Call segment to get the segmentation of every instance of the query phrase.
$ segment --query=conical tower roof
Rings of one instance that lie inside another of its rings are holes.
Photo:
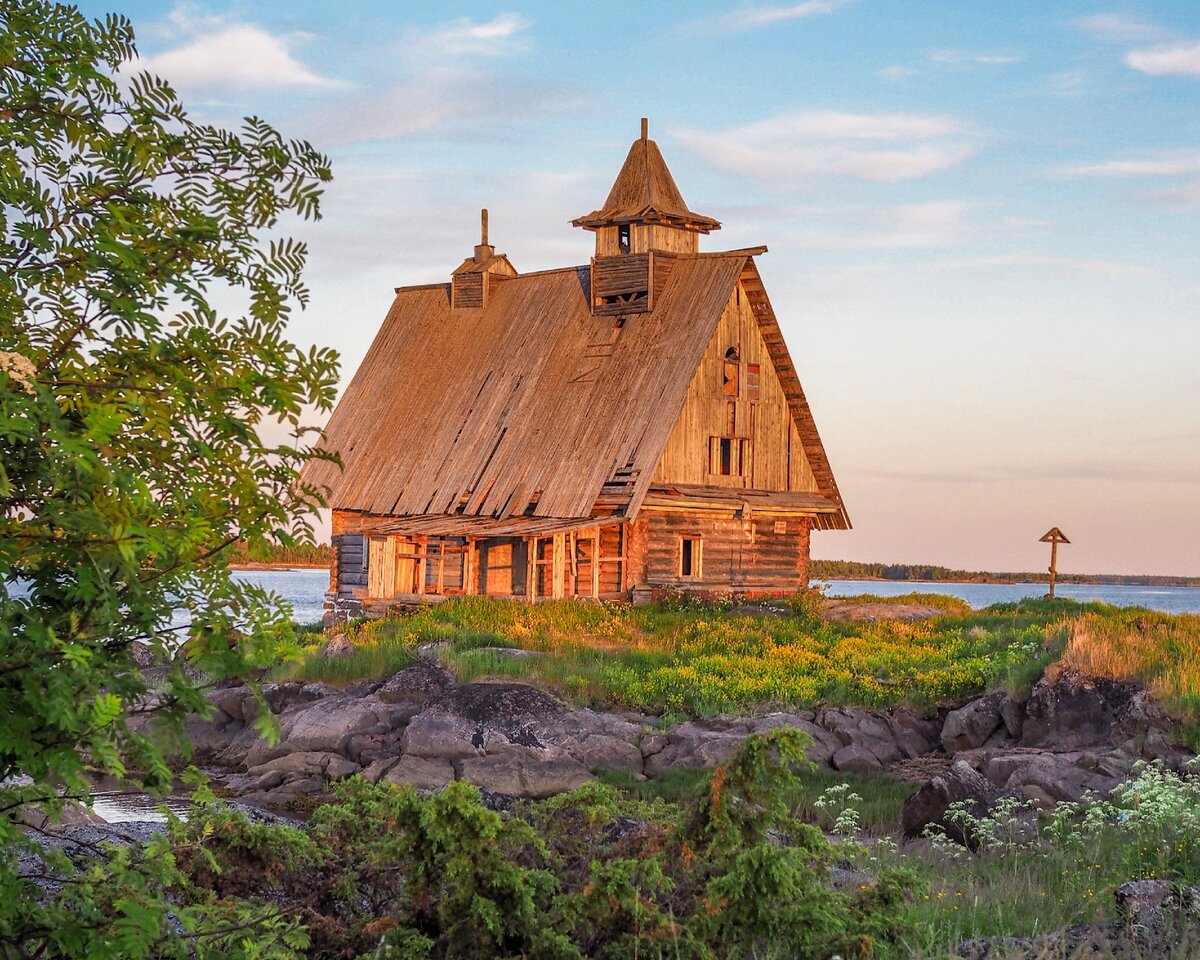
[[[717,220],[692,212],[687,206],[667,166],[656,142],[647,138],[647,122],[643,118],[642,137],[634,142],[602,208],[572,221],[573,225],[589,229],[629,222],[666,223],[706,233],[721,228]]]

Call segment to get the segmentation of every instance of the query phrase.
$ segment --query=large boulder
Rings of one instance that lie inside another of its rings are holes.
[[[400,786],[405,785],[411,786],[418,790],[435,790],[446,786],[455,776],[454,766],[448,760],[410,756],[403,756],[386,770],[376,781]]]
[[[1083,676],[1072,671],[1064,671],[1054,676],[1044,677],[1038,682],[1025,706],[1021,735],[1021,746],[1070,750],[1111,744],[1114,728],[1129,715],[1136,702],[1138,687],[1132,683]]]
[[[536,756],[533,752],[514,752],[503,755],[474,757],[461,761],[461,779],[493,793],[526,798],[543,798],[574,789],[595,778],[584,765],[569,759],[547,759]]]
[[[933,777],[904,802],[901,815],[901,825],[905,839],[922,838],[930,826],[936,826],[951,840],[971,847],[976,839],[969,835],[957,823],[949,821],[946,816],[952,803],[967,802],[969,812],[976,817],[982,817],[999,797],[1000,791],[966,762],[961,760],[955,762],[949,769]]]
[[[637,744],[643,728],[619,717],[569,706],[554,697],[528,685],[509,683],[477,683],[451,689],[434,699],[408,724],[403,737],[404,755],[463,761],[505,755],[525,756],[526,750],[545,761],[570,761],[585,769],[617,769],[640,775],[643,769],[642,753]],[[487,787],[499,793],[508,792],[497,787]]]
[[[951,755],[982,746],[1004,724],[1000,709],[1007,696],[1002,691],[995,691],[968,703],[962,707],[949,712],[943,726],[940,739],[944,749]]]

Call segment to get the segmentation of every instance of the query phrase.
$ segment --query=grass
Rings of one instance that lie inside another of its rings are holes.
[[[1200,782],[1194,774],[1175,775],[1149,771],[1101,816],[1068,806],[1059,808],[1059,819],[998,815],[1002,830],[993,843],[975,854],[949,844],[942,848],[924,841],[901,849],[898,828],[900,809],[912,787],[883,777],[849,775],[822,768],[799,770],[786,792],[793,816],[829,832],[841,809],[817,802],[843,785],[842,796],[851,791],[860,827],[848,836],[843,863],[871,874],[886,866],[909,868],[919,879],[909,910],[917,933],[898,945],[880,946],[879,960],[952,957],[963,940],[996,937],[1035,937],[1079,924],[1099,926],[1115,919],[1114,889],[1128,880],[1154,878],[1185,884],[1200,881]],[[704,791],[711,775],[709,771],[678,771],[651,782],[638,782],[628,775],[606,774],[600,778],[633,801],[684,804]],[[1077,951],[1047,947],[1016,955],[1023,958],[1110,957],[1110,943],[1099,943]],[[1199,955],[1144,952],[1134,945],[1117,956],[1132,958]],[[1179,931],[1193,947],[1200,947],[1200,928]],[[1003,951],[987,955],[1000,960]]]
[[[534,683],[583,705],[695,716],[830,704],[922,706],[969,697],[992,685],[1028,685],[1066,642],[1066,620],[1079,605],[1034,603],[975,613],[945,604],[945,598],[913,594],[906,600],[941,604],[948,614],[929,621],[837,624],[823,622],[810,595],[783,603],[786,615],[752,615],[730,604],[664,603],[642,607],[592,604],[569,600],[533,605],[483,598],[461,598],[396,617],[352,624],[345,631],[356,647],[347,657],[324,657],[325,640],[313,646],[302,663],[291,667],[291,676],[337,684],[387,676],[411,663],[422,646],[434,644],[438,655],[462,681],[500,677]],[[534,656],[507,656],[505,647],[531,651]]]
[[[581,705],[693,716],[804,708],[819,704],[922,707],[969,698],[993,687],[1024,697],[1046,668],[1142,682],[1185,727],[1185,735],[1200,745],[1200,616],[1166,614],[1065,600],[1027,600],[971,611],[955,598],[912,593],[892,600],[936,606],[946,614],[921,622],[827,623],[819,617],[822,598],[806,593],[753,613],[733,603],[670,602],[636,607],[565,600],[534,605],[486,598],[462,598],[381,620],[355,622],[344,629],[355,648],[347,656],[325,657],[326,638],[316,633],[303,661],[290,667],[286,676],[345,685],[362,679],[383,678],[409,665],[428,644],[463,683],[483,678],[506,678],[538,685]],[[850,597],[838,602],[879,602],[877,597]],[[527,657],[506,654],[507,648],[528,651]]]

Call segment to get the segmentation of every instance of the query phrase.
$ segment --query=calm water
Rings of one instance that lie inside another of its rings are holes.
[[[832,580],[814,582],[815,586],[823,583],[827,596],[849,596],[863,594],[887,597],[916,592],[941,594],[960,597],[977,610],[995,603],[1016,601],[1026,597],[1045,597],[1048,587],[1045,583],[1017,583],[1011,584]],[[1200,587],[1151,587],[1119,585],[1060,584],[1056,588],[1056,595],[1083,601],[1099,601],[1119,607],[1139,606],[1168,613],[1200,613]]]
[[[1047,584],[1027,583],[1006,584],[832,580],[823,582],[828,596],[843,596],[861,594],[892,596],[913,592],[939,593],[960,597],[976,609],[995,603],[1015,601],[1027,597],[1040,597],[1046,594]],[[1096,600],[1117,606],[1141,606],[1169,613],[1200,613],[1200,587],[1150,587],[1115,585],[1066,584],[1055,588],[1058,595],[1079,600]],[[237,571],[234,576],[273,590],[294,607],[294,620],[302,624],[321,620],[323,595],[328,585],[328,570],[295,568],[284,570],[256,571]]]
[[[280,570],[240,570],[233,573],[235,579],[262,587],[275,593],[293,607],[293,621],[304,624],[320,621],[323,615],[323,597],[329,585],[329,570],[325,568],[291,568]]]

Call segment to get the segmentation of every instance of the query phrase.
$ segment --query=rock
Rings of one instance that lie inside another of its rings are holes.
[[[861,773],[866,772],[876,772],[882,770],[882,764],[876,755],[864,746],[852,743],[841,748],[832,755],[831,762],[834,768],[843,772]]]
[[[909,839],[921,837],[930,825],[940,827],[948,838],[968,846],[974,845],[974,838],[968,836],[956,825],[946,821],[945,816],[951,803],[966,802],[973,816],[983,816],[999,796],[999,791],[986,779],[962,760],[956,762],[946,771],[932,778],[905,802],[902,809],[901,822],[904,837]]]
[[[1112,898],[1116,903],[1117,911],[1128,924],[1145,924],[1149,914],[1158,912],[1165,906],[1172,905],[1176,901],[1175,884],[1167,880],[1131,880],[1127,883],[1123,883],[1112,892]]]
[[[376,696],[385,703],[410,703],[416,705],[424,704],[430,699],[454,687],[455,683],[454,676],[438,663],[425,660],[420,660],[415,664],[396,673],[376,691]]]
[[[478,757],[462,760],[461,777],[468,782],[492,792],[523,798],[542,798],[575,789],[594,778],[587,768],[573,760],[548,760],[533,756],[506,755]]]
[[[1051,678],[1050,673],[1037,683],[1026,705],[1020,744],[1032,747],[1048,746],[1057,749],[1077,749],[1110,744],[1114,728],[1121,720],[1130,718],[1136,705],[1137,686],[1133,684],[1105,679],[1089,678],[1070,671],[1064,671]]]
[[[130,645],[130,653],[135,664],[141,671],[157,667],[161,665],[160,657],[152,645],[141,641],[133,641]]]
[[[642,775],[644,758],[638,744],[643,732],[641,726],[610,715],[572,707],[528,685],[507,683],[475,683],[449,690],[434,699],[410,721],[402,736],[404,755],[465,761],[500,756],[525,757],[530,750],[543,762],[564,761],[585,769],[614,769]],[[500,793],[507,792],[499,787],[488,787]]]
[[[998,691],[986,695],[950,712],[947,716],[942,729],[940,740],[944,749],[951,755],[982,746],[1003,724],[999,708],[1007,695]]]
[[[454,766],[447,760],[408,756],[402,757],[377,780],[399,786],[408,784],[418,790],[432,790],[442,788],[455,778]]]
[[[526,649],[514,647],[486,646],[471,649],[471,653],[483,653],[501,657],[509,657],[518,659],[525,658],[537,658],[545,655],[544,651]]]
[[[338,754],[352,735],[369,730],[380,723],[380,703],[369,698],[359,699],[348,697],[328,696],[287,710],[280,718],[280,742],[287,745],[290,751],[317,751]]]
[[[1010,737],[1017,740],[1021,737],[1024,718],[1024,705],[1010,696],[1006,696],[1000,705],[999,710],[1002,721]]]
[[[325,642],[321,655],[324,659],[339,659],[352,655],[355,651],[355,646],[344,633],[336,633]]]
[[[394,766],[399,762],[398,758],[384,758],[372,762],[362,770],[360,775],[366,780],[371,783],[376,783]]]
[[[275,772],[286,778],[291,775],[320,776],[329,781],[341,780],[360,770],[359,765],[335,753],[328,753],[313,751],[303,751],[283,755],[248,769],[247,773],[251,775],[262,775]],[[256,788],[263,789],[263,783],[258,783]]]

